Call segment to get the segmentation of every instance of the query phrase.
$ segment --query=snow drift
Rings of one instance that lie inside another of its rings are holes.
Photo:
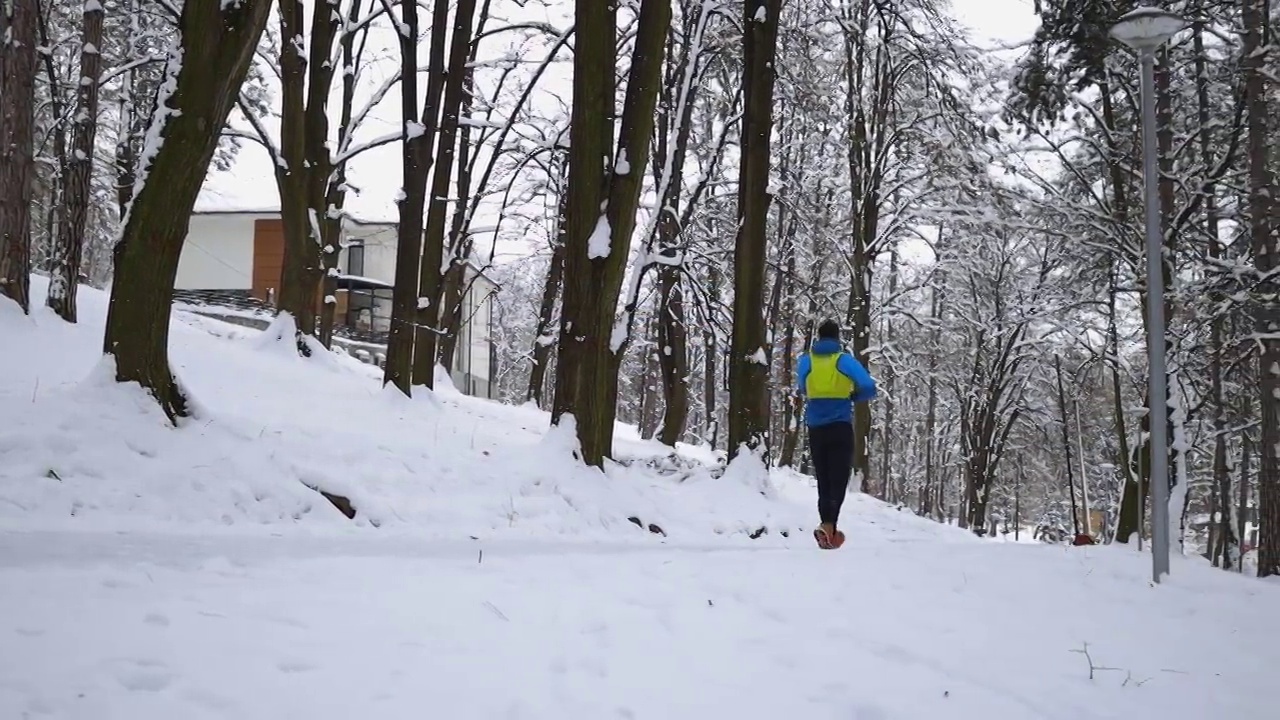
[[[295,356],[286,318],[259,332],[178,309],[172,319],[170,355],[175,374],[190,394],[196,414],[175,429],[138,386],[114,383],[111,359],[100,352],[107,297],[87,287],[80,292],[81,324],[69,326],[41,307],[46,281],[33,277],[33,316],[22,316],[12,304],[0,304],[0,334],[7,350],[0,358],[0,515],[7,526],[98,528],[134,527],[139,520],[183,530],[212,526],[299,524],[409,529],[446,537],[555,534],[651,540],[667,537],[747,538],[766,530],[760,541],[777,542],[812,522],[806,507],[779,500],[775,482],[805,486],[806,480],[790,473],[734,467],[727,476],[707,450],[682,446],[679,456],[620,425],[619,461],[602,474],[572,460],[573,436],[567,427],[548,432],[547,414],[464,396],[448,385],[410,401],[380,385],[380,370],[335,351],[304,360]],[[319,493],[348,497],[356,513],[350,521]]]

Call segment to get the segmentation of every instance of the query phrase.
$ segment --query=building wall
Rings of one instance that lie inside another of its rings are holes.
[[[395,224],[366,224],[350,223],[345,229],[345,241],[349,243],[355,241],[362,242],[363,268],[351,268],[352,248],[348,245],[339,251],[338,269],[341,273],[369,278],[394,285],[395,263],[397,236]],[[372,301],[374,305],[369,329],[376,331],[389,331],[392,303],[388,293],[380,293]]]
[[[175,289],[206,290],[248,290],[252,288],[254,244],[254,222],[261,215],[247,214],[195,214],[190,218],[189,231],[181,253],[175,285]]]
[[[176,288],[199,290],[251,290],[265,301],[278,287],[283,249],[282,229],[278,214],[248,213],[208,213],[191,215],[189,232],[180,257]],[[481,397],[492,397],[491,378],[492,353],[491,340],[492,295],[497,289],[496,285],[469,266],[467,278],[469,289],[463,299],[462,320],[454,364],[453,382],[461,392]],[[340,250],[338,269],[344,274],[355,274],[390,284],[394,282],[397,241],[395,224],[350,224],[345,228],[347,241],[363,240],[363,267],[360,273],[350,273],[350,247]],[[391,311],[389,298],[376,298],[374,330],[387,330]],[[351,299],[342,297],[343,304]]]
[[[361,240],[364,244],[364,268],[361,276],[389,283],[394,283],[396,251],[398,245],[396,227],[388,224],[365,225],[352,223],[345,229],[346,241]],[[350,248],[344,248],[340,251],[339,268],[344,274],[348,274]]]
[[[492,398],[491,365],[492,346],[491,339],[492,295],[497,286],[483,276],[477,277],[474,269],[468,268],[467,280],[470,284],[468,292],[463,296],[461,322],[452,377],[456,387],[464,393],[481,397]]]

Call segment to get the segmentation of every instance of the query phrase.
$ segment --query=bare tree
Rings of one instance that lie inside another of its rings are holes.
[[[750,0],[744,4],[744,61],[743,74],[744,110],[738,200],[739,225],[734,255],[733,331],[728,365],[730,398],[728,438],[730,458],[744,449],[768,452],[769,404],[769,370],[765,319],[763,315],[769,197],[770,137],[773,125],[772,108],[777,38],[782,4],[780,0]]]
[[[77,296],[90,200],[97,121],[103,38],[104,11],[100,0],[86,0],[84,6],[79,81],[76,85],[76,102],[73,120],[73,134],[71,155],[63,169],[61,213],[47,303],[64,320],[75,323],[77,319]]]
[[[1280,227],[1269,155],[1271,130],[1267,95],[1268,73],[1266,48],[1271,40],[1268,29],[1267,0],[1242,0],[1242,19],[1244,27],[1243,58],[1247,99],[1249,182],[1249,231],[1259,286],[1254,291],[1256,329],[1259,345],[1258,387],[1261,421],[1261,464],[1259,470],[1259,543],[1258,576],[1280,575],[1280,335],[1280,282],[1274,277],[1280,265]]]
[[[167,345],[173,288],[183,241],[187,234],[190,215],[220,138],[215,129],[224,125],[246,75],[272,3],[262,0],[243,0],[235,4],[219,0],[185,0],[178,23],[180,39],[171,50],[164,83],[158,95],[148,131],[149,141],[141,157],[142,167],[114,254],[116,271],[106,325],[104,351],[115,359],[117,380],[138,383],[149,392],[173,421],[190,413],[185,394],[175,380],[168,364]]]
[[[614,78],[616,70],[616,0],[576,0],[576,44],[566,227],[565,281],[553,417],[557,425],[567,413],[574,417],[584,463],[600,467],[611,453],[619,371],[630,314],[616,321],[614,311],[618,302],[654,125],[667,30],[671,19],[670,0],[641,0],[616,153],[612,142]]]
[[[17,302],[24,312],[29,312],[30,240],[33,162],[34,84],[36,61],[37,0],[5,0],[0,5],[0,97],[4,99],[0,104],[0,294]]]
[[[413,367],[413,383],[433,387],[439,336],[443,319],[442,307],[442,263],[444,259],[447,199],[455,158],[460,114],[464,98],[466,73],[472,40],[472,31],[476,10],[476,0],[457,0],[442,100],[430,200],[424,227],[422,257],[419,270],[418,289],[419,298]]]

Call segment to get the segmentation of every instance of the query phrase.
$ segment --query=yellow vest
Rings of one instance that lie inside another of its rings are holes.
[[[811,362],[810,371],[806,378],[806,396],[810,399],[849,399],[854,392],[855,384],[851,379],[838,370],[837,363],[840,354],[819,355],[810,353],[809,357]]]

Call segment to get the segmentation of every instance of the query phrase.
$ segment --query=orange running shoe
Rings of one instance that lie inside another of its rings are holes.
[[[820,525],[814,529],[813,534],[818,547],[822,549],[832,549],[832,539],[825,525]]]

